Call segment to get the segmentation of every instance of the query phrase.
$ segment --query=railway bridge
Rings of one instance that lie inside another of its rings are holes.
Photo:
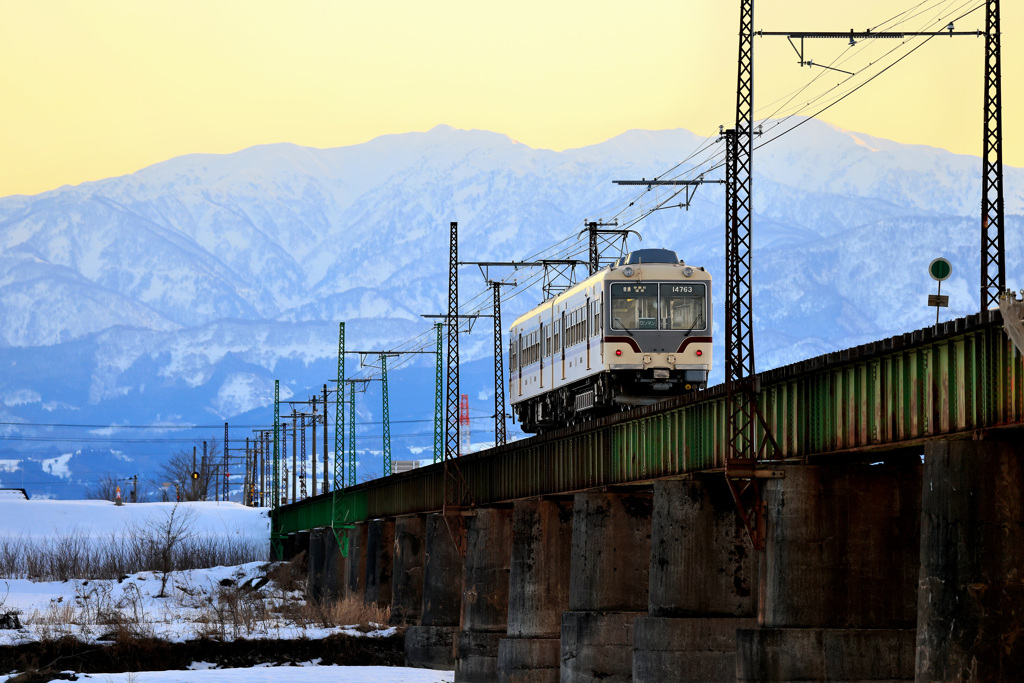
[[[724,386],[458,458],[458,466],[473,504],[460,508],[445,507],[445,475],[440,463],[279,507],[275,512],[274,531],[289,557],[307,550],[310,590],[317,599],[353,598],[390,606],[393,622],[407,625],[406,658],[409,665],[455,669],[457,681],[601,681],[1021,680],[1024,661],[1024,364],[994,310],[758,374],[758,402],[779,447],[746,472],[746,493],[726,481],[726,397]]]

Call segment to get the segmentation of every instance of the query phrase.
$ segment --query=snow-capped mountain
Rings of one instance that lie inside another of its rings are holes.
[[[685,130],[628,132],[601,144],[562,152],[533,149],[499,134],[438,127],[428,132],[386,136],[351,147],[321,150],[280,143],[224,155],[191,155],[166,161],[127,176],[0,200],[0,368],[0,434],[7,435],[0,456],[0,486],[17,484],[19,459],[52,460],[82,447],[82,443],[23,440],[55,434],[57,429],[13,423],[147,424],[166,422],[267,424],[274,377],[287,395],[310,395],[336,372],[337,321],[347,321],[348,348],[389,348],[430,330],[422,315],[446,309],[448,223],[458,220],[461,260],[524,260],[578,233],[583,220],[651,208],[656,193],[612,185],[614,179],[652,178],[667,171],[707,141]],[[949,318],[978,309],[980,159],[932,148],[903,145],[813,121],[792,120],[785,129],[767,121],[755,155],[754,275],[757,358],[761,369],[926,325],[935,315],[924,303],[935,287],[925,268],[936,255],[951,259],[955,273],[942,289],[950,298]],[[699,187],[689,210],[659,209],[637,225],[646,247],[666,246],[720,278],[724,268],[724,193],[719,185]],[[427,418],[432,407],[432,358],[390,378],[427,396],[392,389],[392,417]],[[1005,169],[1009,283],[1021,287],[1024,170]],[[462,358],[472,362],[463,382],[484,416],[492,413],[489,330],[465,338]],[[467,301],[485,289],[476,269],[462,270],[461,297]],[[537,292],[502,302],[507,320],[537,302]],[[359,414],[371,421],[381,418],[371,389]],[[429,444],[409,436],[409,453]],[[60,465],[76,473],[75,456]]]

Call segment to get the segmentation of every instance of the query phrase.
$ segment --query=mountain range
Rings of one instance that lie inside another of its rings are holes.
[[[498,133],[437,127],[427,132],[384,136],[359,145],[326,150],[274,143],[224,155],[191,154],[125,176],[0,200],[0,438],[0,486],[26,485],[44,495],[75,496],[100,473],[151,475],[160,459],[201,439],[222,436],[226,420],[239,441],[272,420],[273,379],[282,381],[282,399],[317,394],[336,373],[338,321],[346,321],[347,349],[433,348],[433,331],[422,315],[445,312],[450,221],[459,221],[459,260],[512,261],[538,257],[586,258],[579,235],[584,220],[617,220],[640,233],[628,246],[673,248],[686,262],[706,267],[716,279],[716,359],[721,359],[724,192],[718,183],[698,186],[687,209],[666,188],[620,187],[612,180],[669,177],[696,166],[708,181],[722,178],[712,160],[722,143],[684,130],[630,131],[600,144],[559,152],[528,147]],[[925,302],[936,286],[925,271],[931,259],[944,255],[954,266],[941,291],[951,297],[944,320],[978,310],[981,159],[934,148],[899,144],[808,119],[766,122],[754,156],[753,284],[758,369],[764,369],[928,325],[936,314]],[[389,375],[395,459],[419,458],[431,445],[433,357],[408,356]],[[462,343],[463,391],[471,396],[475,442],[494,438],[491,321],[479,321]],[[1008,282],[1019,287],[1023,280],[1024,169],[1005,168]],[[361,470],[380,469],[380,387],[373,384],[358,400]],[[474,267],[460,270],[460,298],[470,310],[490,311],[483,278]],[[540,300],[540,288],[519,286],[502,303],[505,324]],[[491,269],[491,276],[536,282],[536,272]],[[186,433],[170,429],[182,423],[202,426]],[[347,358],[350,377],[359,359]],[[722,381],[720,361],[711,382]]]

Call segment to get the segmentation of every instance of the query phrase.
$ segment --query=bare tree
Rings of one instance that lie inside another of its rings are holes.
[[[207,456],[204,463],[202,456],[202,443],[197,444],[194,460],[192,449],[181,449],[176,452],[160,467],[157,477],[150,482],[154,485],[162,488],[165,482],[171,484],[166,491],[165,500],[174,495],[175,500],[187,501],[214,499],[218,468],[222,461],[219,443],[215,438],[207,440]],[[193,479],[193,473],[199,476]]]
[[[86,499],[95,500],[103,500],[114,501],[116,497],[116,491],[118,484],[117,478],[113,474],[105,473],[95,482],[86,487],[84,494]]]
[[[153,556],[156,561],[157,570],[161,572],[161,589],[158,597],[167,597],[165,591],[169,576],[175,565],[175,551],[177,547],[189,532],[196,515],[194,509],[182,508],[176,503],[163,519],[155,518],[148,523],[145,529],[145,537],[150,545]]]

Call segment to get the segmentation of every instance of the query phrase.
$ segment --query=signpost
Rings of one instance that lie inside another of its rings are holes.
[[[929,275],[938,282],[938,294],[928,296],[928,305],[936,307],[936,325],[938,325],[940,308],[949,306],[949,299],[948,295],[941,295],[941,282],[949,278],[952,272],[950,261],[940,257],[935,259],[929,264],[928,269]]]

